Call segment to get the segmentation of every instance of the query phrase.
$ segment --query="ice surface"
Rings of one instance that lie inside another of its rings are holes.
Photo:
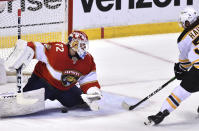
[[[139,131],[179,131],[199,131],[199,116],[196,111],[199,104],[197,101],[198,99],[198,94],[196,93],[182,103],[178,109],[173,112],[158,126],[145,126],[143,123],[148,116],[157,113],[161,107],[163,101],[180,82],[176,80],[152,97],[142,105],[133,111],[126,111],[121,108],[120,103],[122,99],[126,99],[129,102],[142,99],[158,88],[174,76],[173,69],[174,62],[178,60],[177,38],[179,34],[175,33],[173,34],[169,34],[141,36],[99,40],[90,41],[89,49],[92,55],[94,56],[97,68],[98,78],[104,94],[103,102],[101,103],[101,111],[97,112],[87,112],[79,110],[69,112],[64,114],[60,113],[60,109],[57,109],[62,106],[54,100],[54,102],[48,101],[46,103],[48,110],[38,113],[32,115],[2,119],[0,121],[0,131],[8,131],[12,130],[17,131],[26,131],[24,130],[33,131],[37,130],[58,131]],[[0,85],[1,90],[8,90],[13,91],[14,84]]]

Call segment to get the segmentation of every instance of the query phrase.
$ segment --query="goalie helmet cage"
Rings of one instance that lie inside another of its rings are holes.
[[[66,43],[68,34],[72,32],[73,26],[72,28],[73,22],[73,0],[57,0],[59,1],[49,0],[45,1],[45,0],[30,1],[24,0],[0,0],[0,3],[6,1],[6,7],[0,14],[0,59],[6,60],[6,59],[13,50],[16,42],[18,38],[18,29],[20,25],[20,30],[21,39],[28,41],[41,42],[45,43],[50,42],[60,41]],[[37,61],[33,59],[30,64],[24,69],[23,74],[24,75],[30,76],[32,72]],[[18,23],[18,9],[21,9],[21,21],[19,26]],[[15,75],[15,73],[7,71],[7,75]]]

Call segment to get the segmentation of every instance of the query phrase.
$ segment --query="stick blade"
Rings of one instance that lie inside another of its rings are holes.
[[[130,105],[124,101],[123,100],[122,104],[121,104],[124,109],[129,110],[130,110]]]

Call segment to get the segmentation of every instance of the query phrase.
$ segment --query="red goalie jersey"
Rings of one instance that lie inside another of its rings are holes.
[[[34,58],[40,61],[36,64],[36,65],[33,73],[42,78],[43,78],[48,81],[48,83],[57,88],[61,90],[68,90],[78,82],[80,86],[80,87],[84,93],[91,87],[97,86],[96,87],[100,88],[100,86],[97,79],[96,70],[96,66],[94,62],[93,58],[88,52],[84,58],[85,59],[80,59],[75,62],[74,61],[70,56],[69,53],[69,47],[66,45],[60,42],[45,43],[35,42],[28,42],[28,46],[32,48],[34,50],[35,54]]]

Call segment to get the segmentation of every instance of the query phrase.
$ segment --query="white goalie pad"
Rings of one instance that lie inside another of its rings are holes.
[[[20,40],[17,40],[14,51],[13,51],[5,62],[5,67],[8,68],[7,70],[11,69],[12,70],[18,69],[22,64],[24,69],[28,64],[29,64],[32,59],[34,55],[34,53],[33,49],[28,46],[27,47],[27,42],[23,40],[19,39]]]
[[[3,84],[7,83],[6,71],[4,66],[4,62],[3,59],[0,59],[0,85]]]
[[[35,103],[31,105],[22,105],[17,103],[17,94],[13,93],[4,93],[0,95],[0,117],[5,117],[14,116],[25,115],[35,113],[43,110],[45,109],[44,92],[45,94],[44,88],[42,88],[37,90],[26,92],[23,93],[24,98],[31,99],[37,99],[39,100]]]

